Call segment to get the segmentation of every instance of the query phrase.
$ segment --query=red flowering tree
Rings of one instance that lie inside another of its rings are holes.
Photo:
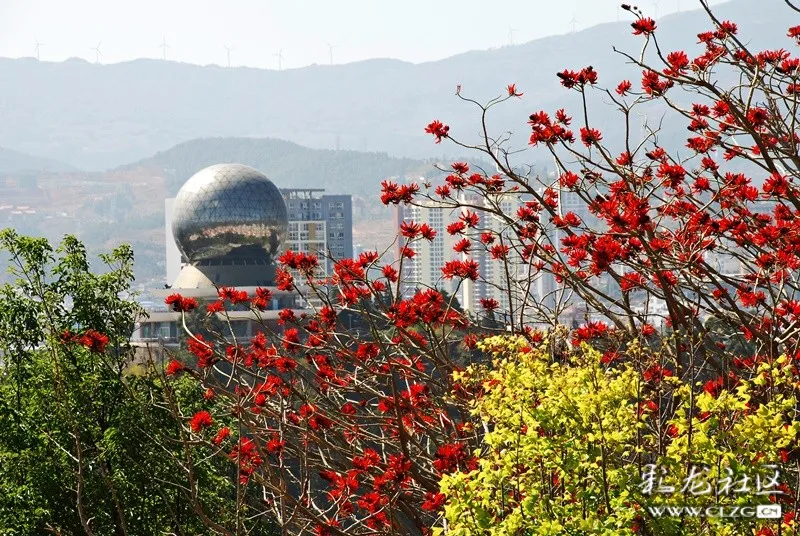
[[[442,504],[438,481],[442,473],[474,467],[472,452],[480,442],[465,410],[470,393],[453,390],[452,373],[470,362],[472,338],[463,341],[469,321],[443,294],[431,288],[403,298],[399,293],[398,266],[382,263],[376,251],[363,253],[358,259],[338,261],[331,276],[322,278],[319,259],[309,254],[288,252],[281,256],[276,286],[281,290],[303,290],[322,302],[312,313],[297,314],[289,308],[279,312],[277,331],[265,323],[262,331],[247,341],[234,338],[232,328],[214,340],[191,332],[187,344],[192,363],[174,359],[165,369],[166,376],[194,375],[207,391],[208,408],[185,416],[192,440],[186,446],[196,457],[208,456],[208,450],[229,458],[236,470],[237,494],[242,500],[241,531],[260,523],[264,515],[275,518],[287,534],[418,534],[432,525]],[[176,311],[207,318],[220,311],[226,318],[231,306],[246,303],[256,312],[270,302],[269,289],[258,289],[252,297],[236,289],[220,288],[219,299],[197,310],[197,302],[175,294],[166,300]],[[412,241],[434,238],[424,231]],[[344,326],[342,315],[358,314]],[[473,277],[459,268],[455,277]]]
[[[208,410],[186,417],[196,457],[213,452],[229,458],[237,469],[238,495],[260,497],[260,506],[250,501],[240,520],[241,527],[262,515],[274,516],[287,534],[424,534],[447,499],[438,492],[440,475],[474,469],[485,423],[467,411],[469,400],[481,395],[481,384],[456,382],[452,376],[470,361],[477,334],[469,323],[490,312],[506,330],[538,343],[547,340],[551,361],[566,359],[570,345],[590,344],[601,350],[603,367],[631,366],[644,383],[635,403],[651,442],[637,445],[634,462],[640,467],[666,452],[678,434],[686,443],[681,464],[690,465],[695,454],[693,419],[680,431],[669,426],[677,407],[704,420],[711,414],[693,405],[700,392],[713,399],[743,382],[762,382],[764,366],[786,368],[796,381],[758,390],[748,405],[720,418],[720,434],[742,417],[786,394],[800,379],[794,364],[800,342],[800,299],[797,295],[800,263],[800,156],[796,122],[800,93],[800,59],[786,50],[750,50],[732,22],[718,20],[705,4],[710,30],[697,36],[703,50],[696,56],[659,47],[657,23],[630,5],[633,32],[644,42],[640,54],[619,53],[642,72],[640,81],[612,81],[608,89],[600,85],[602,74],[588,67],[556,73],[562,86],[582,98],[582,110],[541,110],[530,114],[530,146],[548,152],[558,169],[553,178],[521,174],[516,153],[486,129],[478,143],[465,143],[440,120],[430,122],[425,132],[490,159],[498,173],[488,174],[457,161],[441,183],[424,185],[383,182],[382,203],[444,207],[456,215],[444,232],[456,236],[453,257],[442,266],[442,278],[496,290],[465,305],[472,311],[462,315],[437,289],[424,289],[412,296],[402,293],[404,265],[415,256],[415,244],[443,238],[426,222],[407,221],[402,225],[398,260],[388,263],[375,251],[336,264],[332,275],[322,278],[316,257],[288,251],[279,261],[278,288],[314,293],[322,304],[306,316],[283,310],[278,331],[268,329],[247,342],[229,336],[209,341],[191,334],[188,345],[198,365],[174,361],[166,373],[194,375],[209,390]],[[638,108],[658,102],[674,121],[682,121],[689,130],[684,148],[660,146],[658,128],[651,125],[639,136]],[[606,136],[595,123],[586,96],[597,90],[619,111],[618,137]],[[225,313],[228,303],[249,301],[256,310],[266,291],[246,297],[224,288],[209,311]],[[457,94],[477,106],[484,123],[492,108],[524,94],[512,83],[504,96],[483,104]],[[176,295],[170,303],[188,313],[197,306]],[[359,315],[356,328],[342,326],[342,311]],[[797,458],[797,445],[785,445],[783,462]],[[480,269],[489,263],[499,278],[489,279]],[[800,26],[788,29],[788,39],[800,41]],[[784,416],[787,426],[796,416],[788,411]]]

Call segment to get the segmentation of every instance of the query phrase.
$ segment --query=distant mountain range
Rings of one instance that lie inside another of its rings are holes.
[[[75,168],[63,162],[46,158],[38,157],[9,149],[0,147],[0,176],[13,173],[36,172],[45,171],[56,172],[75,171]]]
[[[489,116],[491,132],[516,131],[515,146],[526,147],[528,115],[535,110],[576,109],[575,93],[563,90],[554,74],[566,68],[578,68],[591,64],[598,71],[601,83],[614,87],[623,77],[637,81],[640,73],[612,50],[612,46],[635,53],[641,48],[642,38],[631,36],[629,21],[599,25],[582,31],[491,50],[469,52],[440,61],[416,64],[380,59],[335,66],[319,65],[282,71],[193,65],[147,59],[105,66],[74,59],[59,63],[40,62],[34,59],[0,59],[0,146],[63,161],[82,169],[97,170],[119,166],[195,138],[224,137],[280,138],[314,148],[380,151],[393,155],[421,159],[459,152],[450,144],[436,145],[423,131],[425,124],[437,118],[451,125],[451,133],[468,142],[477,141],[479,110],[454,96],[456,85],[461,83],[464,94],[482,101],[503,93],[506,84],[515,83],[525,96],[501,106]],[[741,37],[755,46],[792,47],[785,35],[796,15],[779,0],[733,0],[714,8],[719,18],[739,22]],[[665,51],[683,48],[690,54],[697,50],[696,34],[711,27],[705,12],[689,11],[659,18],[659,43]],[[611,107],[592,108],[591,119],[610,138],[621,129]],[[664,125],[663,138],[686,138],[682,125]],[[663,110],[654,107],[644,113],[657,118]]]
[[[206,166],[224,162],[237,162],[257,168],[264,173],[281,188],[303,187],[324,188],[333,193],[360,194],[373,194],[377,189],[380,181],[388,177],[430,173],[433,168],[432,164],[421,160],[391,157],[384,153],[368,153],[355,151],[310,149],[285,140],[244,138],[204,138],[183,143],[146,159],[123,166],[122,170],[151,167],[166,170],[168,192],[174,195],[183,183],[192,175]]]

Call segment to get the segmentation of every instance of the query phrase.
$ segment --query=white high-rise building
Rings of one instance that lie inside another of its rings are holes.
[[[407,296],[422,288],[438,288],[451,294],[457,291],[457,297],[463,309],[478,313],[483,312],[482,299],[494,299],[500,304],[496,316],[501,317],[506,313],[520,308],[519,300],[527,292],[530,300],[548,299],[552,292],[554,278],[546,273],[528,275],[532,270],[529,263],[523,262],[518,251],[512,247],[505,261],[493,258],[490,247],[500,244],[499,236],[503,236],[505,244],[518,245],[519,241],[507,222],[503,218],[478,209],[451,208],[429,200],[421,206],[397,206],[396,227],[399,236],[401,224],[405,221],[421,224],[426,223],[438,233],[432,242],[425,240],[414,241],[412,248],[416,253],[412,259],[403,259],[403,279],[402,292]],[[462,260],[468,258],[478,262],[480,278],[476,282],[469,281],[447,280],[442,277],[442,269],[447,262],[458,259]],[[446,231],[449,225],[458,221],[462,213],[467,210],[475,211],[479,218],[479,225],[463,234],[451,235]],[[514,218],[523,201],[517,193],[493,200],[500,212]],[[482,196],[463,197],[459,203],[476,207],[496,208]],[[466,237],[471,241],[472,245],[469,255],[461,254],[452,250],[456,243]],[[496,237],[495,243],[487,247],[481,241],[481,233],[490,232]],[[406,240],[400,236],[396,250],[398,255]],[[509,286],[512,290],[513,303],[509,303]],[[525,283],[532,278],[534,283],[529,286]]]
[[[396,247],[396,257],[400,259],[400,249],[408,242],[405,237],[400,236],[400,227],[403,222],[413,222],[419,224],[426,224],[436,231],[436,236],[433,241],[417,240],[410,247],[415,253],[414,257],[402,259],[402,285],[401,290],[405,296],[413,294],[417,289],[438,288],[452,295],[456,289],[457,281],[444,279],[442,275],[442,268],[446,262],[459,257],[453,250],[454,245],[460,237],[451,236],[447,231],[447,226],[458,220],[459,210],[436,205],[438,204],[431,202],[422,206],[412,206],[398,205],[396,215],[396,225],[398,236]]]
[[[166,234],[165,238],[166,244],[166,282],[170,285],[175,281],[179,274],[182,266],[182,257],[172,232],[172,226],[173,206],[176,198],[169,198],[165,200],[165,222]]]

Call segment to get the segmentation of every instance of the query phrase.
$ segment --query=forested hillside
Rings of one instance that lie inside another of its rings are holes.
[[[305,147],[284,140],[247,138],[204,138],[186,142],[148,158],[126,166],[122,169],[152,166],[166,170],[169,192],[174,195],[182,184],[197,171],[207,166],[223,162],[236,162],[252,166],[263,172],[281,188],[302,187],[324,188],[330,191],[339,193],[356,194],[378,188],[381,180],[390,177],[430,173],[433,169],[432,163],[406,158],[393,158],[384,153],[369,153],[353,151],[318,150]]]

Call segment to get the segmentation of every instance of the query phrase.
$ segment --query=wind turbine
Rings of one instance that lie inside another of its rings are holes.
[[[572,33],[575,33],[578,20],[576,18],[574,13],[573,16],[571,20],[570,19],[570,24],[572,29]]]
[[[230,68],[231,66],[231,51],[233,50],[232,48],[228,46],[224,46],[225,49],[227,53],[227,67]]]
[[[282,70],[282,62],[284,58],[282,54],[282,48],[281,50],[280,48],[278,53],[273,54],[273,56],[277,58],[278,64],[278,70]]]
[[[101,53],[100,48],[101,42],[98,42],[97,46],[95,47],[90,48],[90,50],[94,50],[95,52],[95,59],[96,57],[95,63],[99,64],[100,63],[100,59]]]
[[[166,50],[171,47],[168,46],[166,42],[165,36],[163,37],[162,38],[162,42],[160,46],[159,44],[159,47],[162,51],[162,60],[166,61]]]
[[[329,43],[326,43],[328,47],[329,51],[329,57],[330,65],[333,65],[333,49],[337,47],[337,45],[333,45]]]
[[[653,1],[654,13],[654,18],[658,18],[658,8],[659,0],[655,0]]]
[[[40,47],[44,45],[44,43],[40,43],[37,38],[36,40],[35,38],[35,45],[34,49],[37,61],[38,60],[40,60]]]
[[[509,26],[508,30],[509,44],[513,46],[514,45],[514,41],[513,36],[514,36],[514,32],[518,30]]]

